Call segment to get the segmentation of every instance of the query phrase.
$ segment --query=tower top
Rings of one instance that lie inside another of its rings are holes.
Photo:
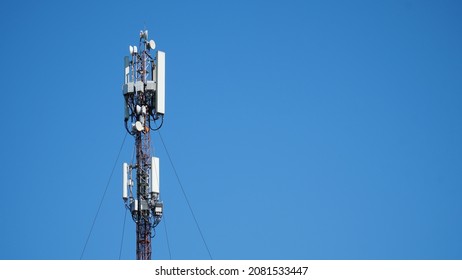
[[[129,45],[129,50],[130,56],[126,56],[124,60],[125,67],[124,78],[123,93],[125,101],[125,115],[124,120],[127,131],[132,135],[141,132],[146,132],[159,129],[162,125],[165,112],[165,52],[157,50],[154,56],[150,53],[156,49],[156,44],[154,40],[148,38],[148,30],[141,30],[139,35],[140,39],[138,46],[134,45]],[[159,124],[156,122],[160,120]]]

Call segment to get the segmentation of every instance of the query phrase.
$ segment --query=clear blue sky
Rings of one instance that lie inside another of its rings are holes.
[[[0,259],[78,259],[80,255],[124,136],[122,99],[123,57],[128,54],[128,45],[137,43],[139,31],[147,26],[150,36],[167,55],[166,120],[161,131],[214,259],[462,259],[462,22],[460,1],[82,1],[10,1],[2,3],[0,7],[2,120],[0,173],[2,190],[0,244]],[[161,159],[161,187],[172,259],[209,259],[206,251],[157,134],[153,134],[155,152]],[[121,197],[121,164],[131,159],[134,139],[127,138],[83,259],[118,259],[125,211]],[[169,259],[164,224],[159,224],[153,246],[153,259]],[[122,259],[135,259],[134,223],[127,218]]]

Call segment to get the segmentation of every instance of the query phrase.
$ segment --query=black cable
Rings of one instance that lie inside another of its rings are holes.
[[[105,189],[103,195],[101,199],[96,213],[91,226],[90,231],[88,235],[83,249],[80,258],[81,261],[82,259],[89,240],[95,224],[97,218],[99,213],[105,196],[109,186],[112,177],[119,158],[121,152],[127,136],[127,133],[126,133],[123,140],[118,153],[115,161],[110,175]]]
[[[163,213],[163,218],[162,216],[165,231],[167,244],[169,255],[170,260],[172,260],[171,251],[169,241],[167,227],[166,222],[165,213]]]
[[[177,172],[169,153],[161,135],[160,131],[158,131],[162,144],[165,150],[167,155],[175,174],[182,191],[183,194],[188,205],[190,211],[192,215],[197,227],[208,253],[211,260],[213,260],[212,256],[206,242],[199,225],[196,218],[193,210],[185,192]]]
[[[155,235],[156,237],[156,232],[155,227],[152,227],[152,230],[151,239],[154,239]]]
[[[128,129],[128,124],[126,120],[124,123],[124,125],[126,130],[128,134],[133,135],[135,134]]]
[[[122,249],[123,247],[124,235],[126,220],[127,210],[129,209],[125,208],[124,220],[123,224],[122,235],[120,248],[119,255],[119,260],[121,259]]]
[[[164,117],[165,116],[161,115],[162,116],[161,118],[161,122],[159,126],[154,129],[151,126],[149,122],[149,127],[152,131],[156,131],[160,129],[162,126],[164,122]],[[155,124],[157,125],[157,122],[156,124],[155,119],[153,115],[151,113],[151,115],[153,119]]]

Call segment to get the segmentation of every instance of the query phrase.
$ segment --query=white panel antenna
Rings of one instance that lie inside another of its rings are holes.
[[[151,193],[155,194],[159,194],[160,192],[160,173],[159,158],[157,157],[152,157],[151,160],[151,170],[150,185]]]
[[[157,113],[161,114],[165,114],[165,52],[159,51],[157,51],[157,65],[156,74],[157,90],[156,107]]]
[[[128,171],[129,167],[127,163],[123,163],[123,185],[122,196],[124,200],[127,200],[128,198]]]
[[[125,67],[124,76],[125,83],[126,85],[129,81],[129,65],[130,63],[129,58],[130,57],[126,56],[124,58],[124,69]]]

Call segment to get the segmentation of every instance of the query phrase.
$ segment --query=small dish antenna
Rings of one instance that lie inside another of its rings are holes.
[[[135,129],[140,132],[144,130],[144,127],[140,121],[137,121],[135,124]]]
[[[154,40],[150,40],[148,43],[148,45],[147,45],[149,49],[153,50],[154,48],[155,50],[156,45]]]

